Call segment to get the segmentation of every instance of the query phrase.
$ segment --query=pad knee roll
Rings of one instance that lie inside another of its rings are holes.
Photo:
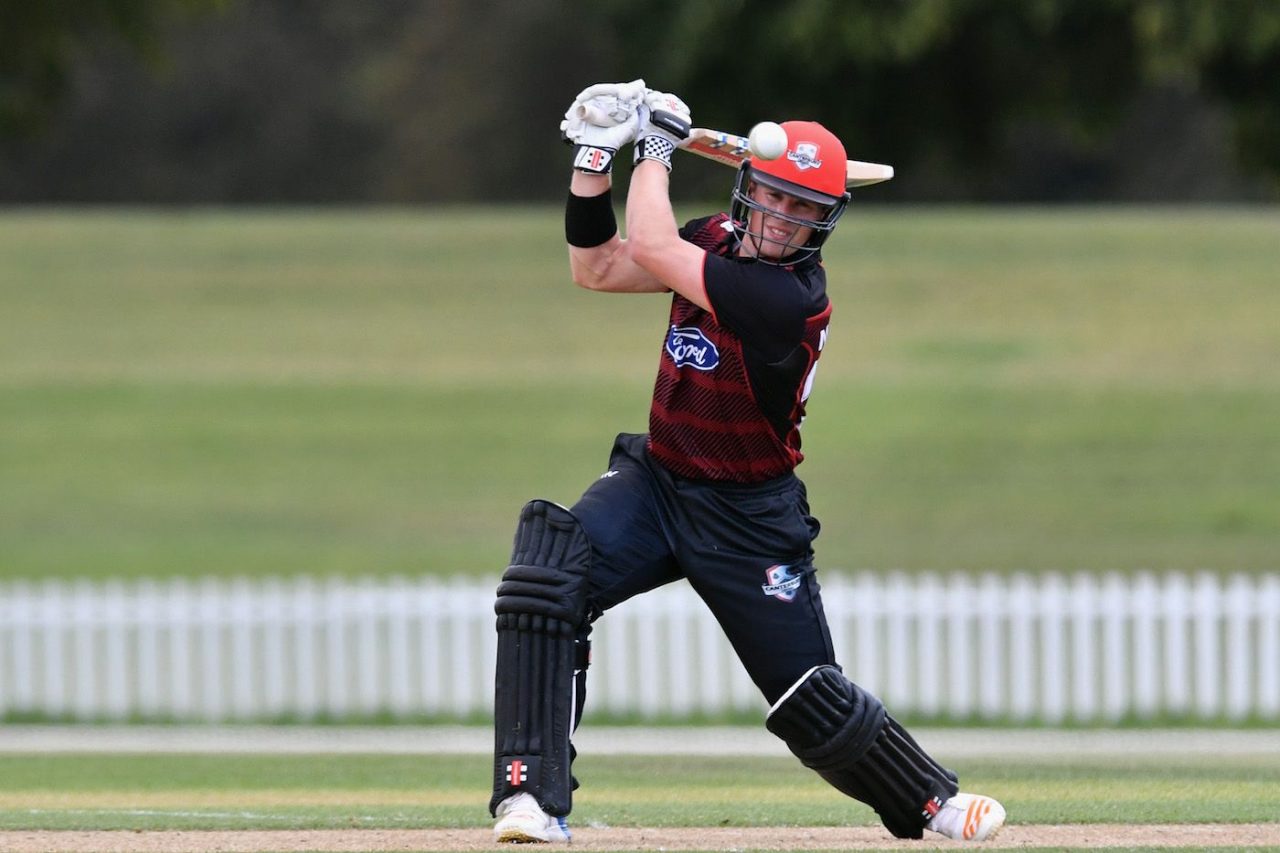
[[[495,608],[497,614],[539,615],[571,625],[575,629],[583,621],[586,604],[585,582],[590,560],[590,546],[584,530],[570,511],[552,502],[534,499],[522,509],[514,541],[511,561],[498,587]]]
[[[894,837],[919,839],[930,816],[957,791],[955,775],[935,762],[886,711],[878,699],[846,678],[836,666],[820,666],[807,673],[773,706],[765,724],[768,729],[783,740],[804,765],[812,769],[840,791],[873,807]]]
[[[575,722],[579,674],[586,668],[585,638],[586,584],[591,549],[584,530],[569,510],[547,501],[532,501],[522,509],[510,563],[499,585],[495,605],[498,642],[495,688],[495,751],[493,795],[489,806],[492,814],[503,799],[519,792],[531,793],[547,813],[561,817],[571,811],[571,735]]]

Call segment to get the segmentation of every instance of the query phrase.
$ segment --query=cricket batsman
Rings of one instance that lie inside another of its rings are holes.
[[[618,434],[606,470],[571,508],[535,499],[520,512],[511,561],[497,589],[494,788],[490,806],[497,842],[564,842],[570,839],[572,736],[584,706],[591,625],[611,608],[649,590],[685,577],[721,625],[740,660],[770,706],[765,724],[802,762],[843,793],[872,807],[894,837],[922,839],[925,829],[963,842],[989,840],[1003,824],[1006,810],[992,798],[958,791],[957,776],[932,759],[873,695],[846,676],[835,656],[815,573],[813,543],[820,529],[795,468],[802,461],[800,428],[833,313],[820,252],[850,201],[845,182],[846,152],[837,136],[813,121],[785,121],[786,151],[775,159],[747,158],[738,170],[728,210],[678,225],[668,196],[672,157],[690,123],[689,108],[675,95],[652,91],[639,81],[590,85],[572,104],[560,129],[575,150],[564,228],[573,280],[589,290],[621,294],[669,294],[671,305],[650,406],[648,434]],[[626,240],[620,236],[612,204],[611,163],[630,144],[634,163],[625,207]],[[608,127],[586,122],[582,115],[608,116]]]

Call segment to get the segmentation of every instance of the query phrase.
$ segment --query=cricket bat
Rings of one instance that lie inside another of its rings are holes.
[[[722,164],[736,168],[752,154],[747,137],[712,129],[691,127],[677,116],[671,113],[659,110],[653,113],[651,120],[676,135],[684,135],[685,139],[679,146],[684,150]],[[846,168],[846,188],[861,187],[889,180],[895,176],[893,166],[863,161],[848,160]],[[609,126],[618,123],[613,117],[588,105],[581,105],[577,114],[588,122],[600,126]]]
[[[751,156],[748,138],[723,131],[695,127],[690,129],[688,137],[680,146],[684,150],[729,166],[738,167],[743,160]],[[846,167],[846,189],[874,184],[892,179],[895,171],[892,166],[862,161],[848,160]]]

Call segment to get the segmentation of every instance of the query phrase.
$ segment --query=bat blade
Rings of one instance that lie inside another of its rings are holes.
[[[749,143],[747,138],[733,134],[704,128],[692,128],[689,136],[681,146],[685,150],[736,168],[742,161],[750,156]]]
[[[693,128],[688,137],[681,145],[684,150],[735,168],[744,160],[751,156],[748,139],[742,136],[721,131],[704,128]],[[846,167],[846,188],[861,187],[889,180],[894,177],[894,167],[883,164],[850,160]]]

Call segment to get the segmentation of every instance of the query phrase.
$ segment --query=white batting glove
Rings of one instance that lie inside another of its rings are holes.
[[[572,120],[575,116],[598,126],[610,126],[626,122],[634,115],[635,109],[643,100],[648,91],[642,78],[626,83],[599,83],[591,85],[579,93],[566,116],[566,120]]]
[[[670,170],[672,152],[688,137],[691,126],[691,115],[689,107],[679,97],[672,94],[650,90],[646,93],[640,113],[633,161],[638,164],[643,159],[657,160]]]
[[[598,83],[584,89],[573,102],[560,125],[562,137],[565,141],[575,145],[574,167],[583,171],[608,175],[617,151],[634,140],[638,124],[636,118],[646,90],[642,79],[628,83]]]

